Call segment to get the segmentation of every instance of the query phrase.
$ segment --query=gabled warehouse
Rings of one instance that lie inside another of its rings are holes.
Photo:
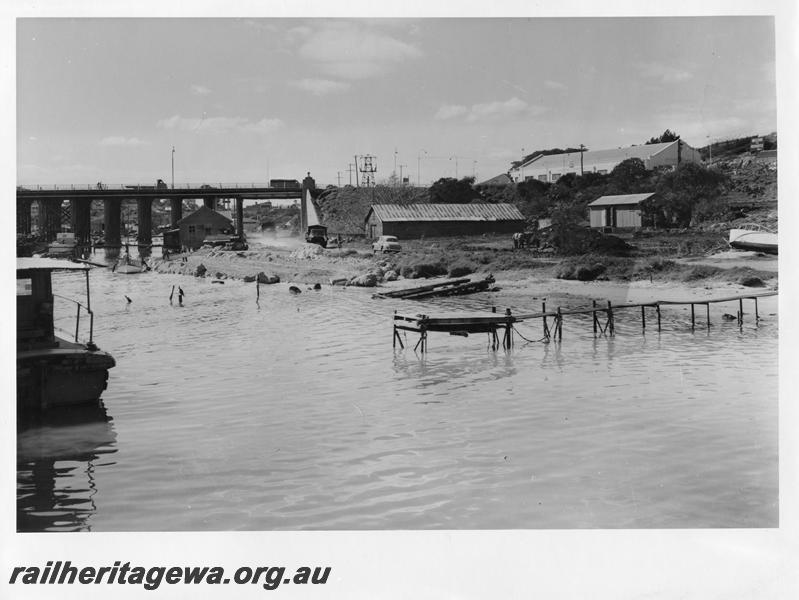
[[[486,233],[512,233],[523,230],[524,224],[524,217],[516,207],[510,204],[469,203],[471,204],[376,204],[371,206],[365,218],[367,237],[374,238],[384,235],[394,235],[401,239],[463,235],[480,235]]]
[[[602,174],[610,173],[616,166],[625,160],[633,158],[640,159],[648,171],[657,167],[674,167],[684,162],[701,163],[700,152],[681,140],[670,142],[634,146],[623,148],[544,155],[540,155],[511,170],[511,175],[516,182],[534,179],[544,182],[553,182],[562,176],[569,174],[579,175],[590,172]]]

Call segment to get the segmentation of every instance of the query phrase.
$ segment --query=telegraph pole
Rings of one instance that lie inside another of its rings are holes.
[[[585,149],[585,146],[582,144],[580,144],[580,152],[581,172],[581,177],[583,174],[583,153]]]
[[[420,172],[421,174],[420,167],[421,163],[422,153],[427,154],[427,151],[422,149],[419,153],[417,157],[417,186],[420,187],[420,178],[421,180]]]
[[[175,148],[173,145],[171,154],[172,156],[172,177],[171,186],[174,191],[174,162]]]

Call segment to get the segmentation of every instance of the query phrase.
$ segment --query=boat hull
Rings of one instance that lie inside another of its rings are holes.
[[[778,254],[777,234],[763,231],[756,231],[741,229],[732,229],[730,233],[729,243],[732,248],[744,250],[756,251],[774,254]]]
[[[90,404],[96,404],[107,385],[109,369],[115,366],[115,360],[110,354],[97,350],[92,351],[85,347],[73,347],[69,348],[48,348],[18,352],[17,361],[17,409],[23,412],[37,411],[54,407]]]

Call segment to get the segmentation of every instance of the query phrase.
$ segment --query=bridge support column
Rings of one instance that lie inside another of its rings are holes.
[[[28,235],[31,234],[32,227],[31,210],[32,201],[29,199],[18,199],[17,204],[17,233]]]
[[[244,219],[243,206],[243,198],[238,196],[235,200],[236,206],[236,221],[235,223],[237,236],[243,240],[245,236],[243,223]]]
[[[50,242],[56,239],[57,234],[61,229],[61,199],[48,199],[39,199],[39,234],[43,237],[44,241]]]
[[[210,209],[215,210],[216,210],[217,204],[217,199],[212,197],[211,198],[207,197],[203,198],[203,202],[204,206]]]
[[[104,230],[105,246],[109,255],[118,254],[121,246],[121,210],[122,200],[118,198],[103,198],[104,208]],[[109,254],[108,250],[112,251]]]
[[[170,224],[173,229],[177,227],[178,221],[182,219],[182,198],[170,198],[171,212],[171,217]]]
[[[89,246],[91,242],[91,200],[84,198],[70,198],[71,208],[71,220],[72,230],[75,235],[76,241],[79,246]]]
[[[139,246],[152,246],[152,202],[150,198],[137,198],[137,205],[138,219],[137,228],[138,230],[137,239]]]

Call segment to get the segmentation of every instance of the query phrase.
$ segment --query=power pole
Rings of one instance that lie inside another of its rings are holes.
[[[403,167],[407,167],[407,165],[400,164],[399,166],[400,172],[400,178],[399,183],[401,187],[404,183],[403,176]]]
[[[581,172],[581,177],[583,174],[583,153],[585,149],[585,146],[582,144],[580,144],[580,152]]]
[[[352,183],[352,177],[351,177],[354,170],[354,168],[353,170],[354,165],[350,163],[348,164],[348,168],[347,170],[349,174],[349,183],[350,187]]]
[[[337,175],[338,185],[339,189],[341,186],[341,172],[339,171],[337,171]]]
[[[354,155],[356,178],[356,187],[360,187],[359,184],[358,162],[357,158],[358,159],[357,155]]]

